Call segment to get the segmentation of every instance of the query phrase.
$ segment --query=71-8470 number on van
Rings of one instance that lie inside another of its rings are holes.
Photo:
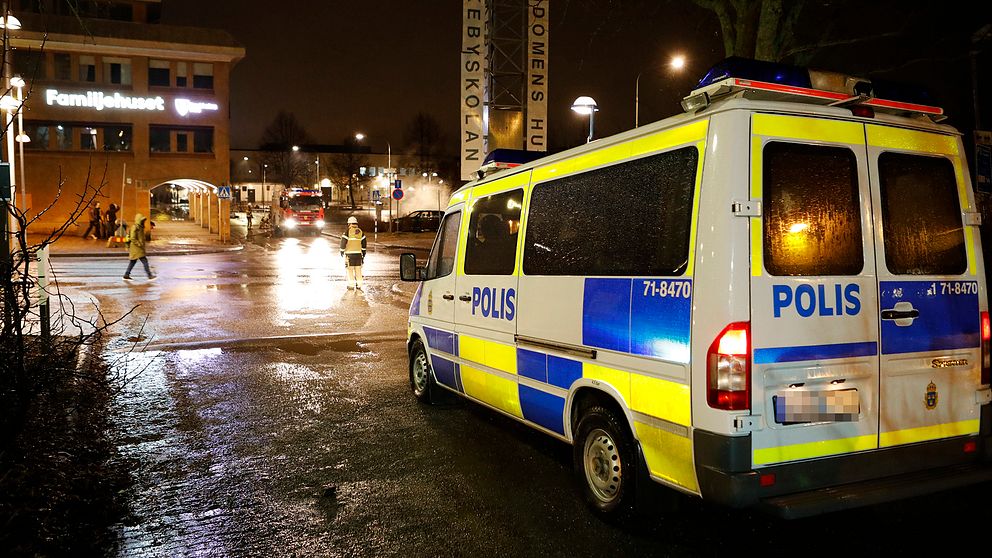
[[[679,298],[690,298],[692,284],[688,281],[665,281],[643,280],[644,290],[643,297],[651,296]]]

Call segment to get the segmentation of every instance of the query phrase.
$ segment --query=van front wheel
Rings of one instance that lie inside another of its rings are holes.
[[[573,459],[578,483],[586,501],[596,512],[609,517],[620,516],[633,508],[636,471],[635,472],[633,443],[624,423],[609,409],[595,405],[587,411],[578,423],[577,434],[573,443]]]
[[[413,343],[410,354],[410,380],[412,392],[416,399],[422,403],[431,403],[431,392],[433,388],[433,379],[428,358],[422,341],[418,340]]]

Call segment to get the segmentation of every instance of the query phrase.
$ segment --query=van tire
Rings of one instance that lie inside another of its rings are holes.
[[[573,444],[573,462],[577,482],[585,500],[594,511],[608,519],[622,518],[633,512],[637,472],[636,465],[636,453],[632,438],[625,423],[611,410],[601,406],[593,406],[586,411],[578,423]]]
[[[409,366],[411,391],[416,399],[420,402],[426,404],[432,404],[432,393],[434,389],[434,380],[428,357],[422,341],[418,339],[413,344],[410,351],[410,364]]]

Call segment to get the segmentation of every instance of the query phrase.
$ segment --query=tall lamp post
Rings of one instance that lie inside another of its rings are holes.
[[[576,113],[589,116],[589,133],[587,139],[587,143],[591,142],[594,135],[594,115],[599,109],[594,99],[588,96],[580,96],[572,104],[571,109]]]
[[[436,172],[427,173],[429,172],[423,172],[422,176],[427,179],[429,185],[432,185],[432,178],[436,178],[439,174]],[[436,189],[438,210],[440,210],[440,182]]]
[[[26,213],[27,209],[24,155],[24,144],[31,141],[30,137],[24,132],[23,117],[23,110],[20,108],[17,110],[18,122],[18,133],[15,140],[18,144],[19,158],[19,174],[21,190],[21,210]],[[26,84],[22,77],[18,76],[14,76],[11,80],[11,86],[16,88],[17,94],[16,99],[19,106],[23,108],[23,89]]]
[[[388,140],[386,140],[387,146],[387,183],[386,193],[388,197],[389,208],[388,212],[390,216],[390,232],[392,232],[393,226],[393,206],[391,192],[393,182],[395,179],[395,175],[391,163],[391,145]],[[365,134],[359,132],[355,134],[354,138],[360,142],[367,138]]]
[[[639,81],[643,71],[643,70],[637,74],[635,81],[635,122],[634,126],[635,128],[639,126]],[[680,55],[675,55],[670,61],[668,65],[673,71],[678,72],[682,70],[685,66],[686,60],[684,56]]]
[[[248,163],[253,163],[257,165],[261,173],[262,177],[262,182],[263,192],[267,191],[266,178],[266,170],[268,165],[264,164],[259,161],[255,161],[251,160],[248,156],[244,156],[243,160]],[[249,174],[252,172],[250,168],[248,169]]]

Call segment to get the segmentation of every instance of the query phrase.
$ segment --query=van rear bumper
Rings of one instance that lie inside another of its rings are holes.
[[[990,430],[992,406],[987,405],[982,408],[981,430],[978,436],[960,437],[899,447],[762,468],[758,472],[750,468],[751,436],[729,437],[698,430],[694,432],[694,445],[700,491],[704,499],[716,501],[734,507],[755,507],[784,518],[796,518],[907,498],[992,480],[992,434]],[[760,476],[774,474],[774,484],[761,487]],[[965,451],[969,443],[975,443],[974,451]]]

